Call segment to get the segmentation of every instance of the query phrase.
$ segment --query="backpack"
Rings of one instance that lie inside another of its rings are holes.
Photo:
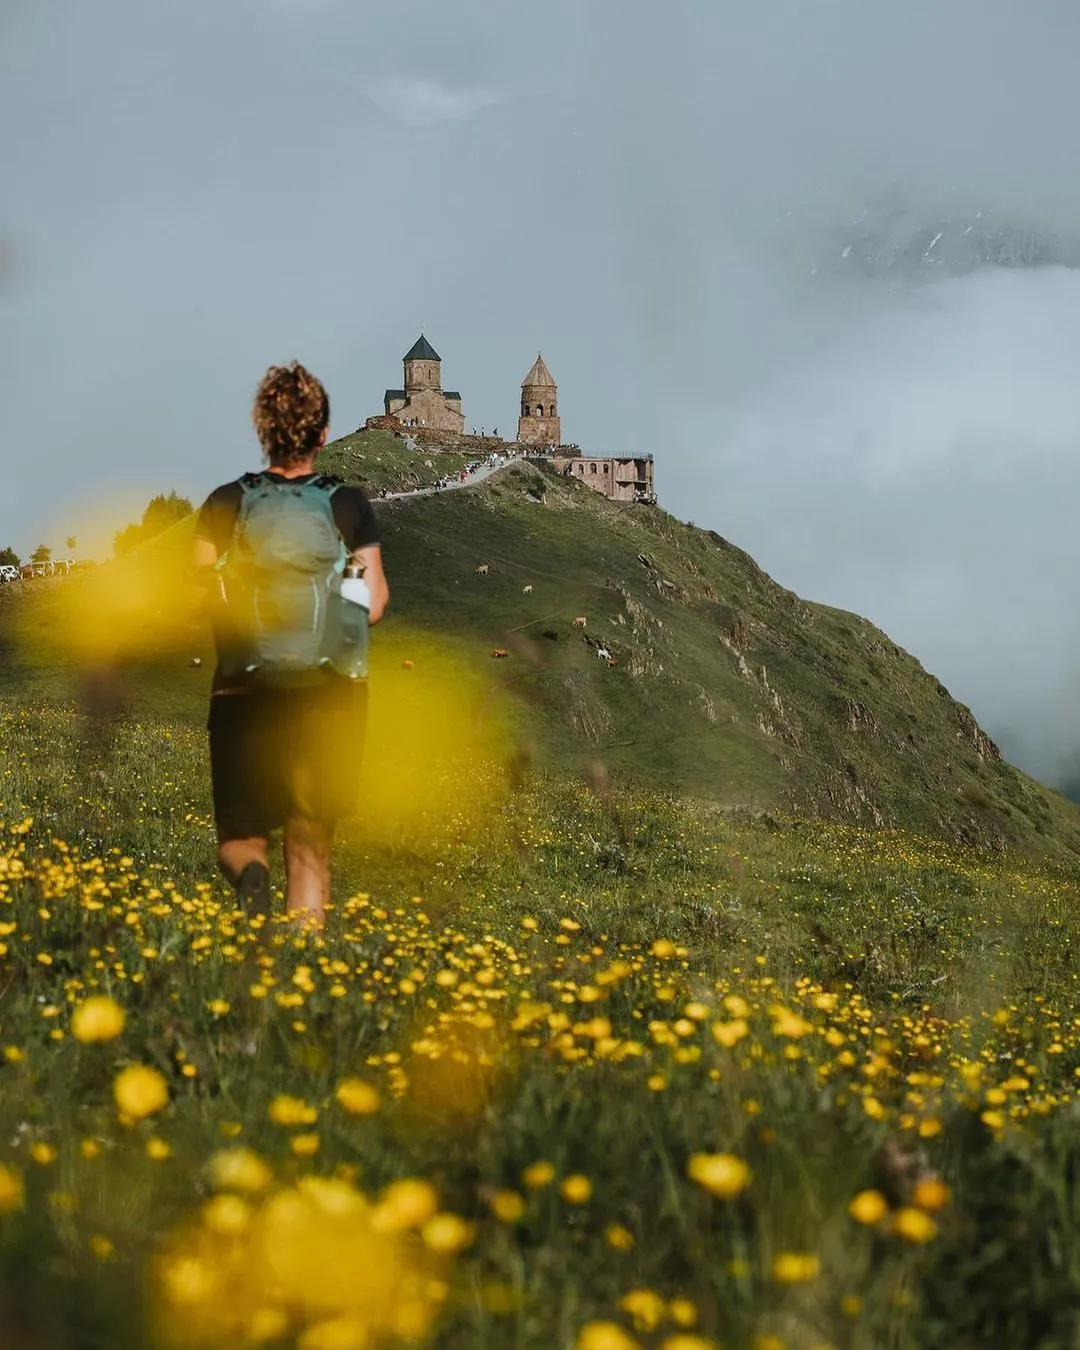
[[[248,473],[239,480],[243,493],[231,543],[217,565],[228,613],[229,640],[218,657],[222,676],[249,676],[262,683],[285,686],[320,682],[328,668],[355,680],[367,675],[367,611],[341,596],[341,580],[349,553],[333,517],[332,498],[342,481],[326,475],[301,483]]]

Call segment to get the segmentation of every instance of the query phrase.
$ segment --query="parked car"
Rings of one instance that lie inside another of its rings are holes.
[[[4,583],[19,580],[19,569],[16,565],[5,564],[0,566],[0,583]]]

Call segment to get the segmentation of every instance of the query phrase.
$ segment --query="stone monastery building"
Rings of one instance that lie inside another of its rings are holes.
[[[534,453],[546,454],[557,471],[576,479],[615,501],[655,503],[653,455],[582,456],[576,446],[563,445],[556,383],[540,353],[522,383],[517,442]],[[386,389],[384,396],[385,415],[403,426],[464,435],[465,424],[460,393],[441,390],[441,359],[423,334],[404,357],[404,389]],[[369,419],[370,426],[380,419]]]
[[[404,357],[404,389],[386,389],[384,396],[385,415],[397,417],[405,426],[416,426],[464,434],[464,422],[460,392],[441,390],[441,358],[422,333],[419,339]]]
[[[557,410],[557,386],[541,355],[539,354],[522,384],[521,408],[517,436],[518,442],[535,447],[557,446],[561,444],[561,426]]]

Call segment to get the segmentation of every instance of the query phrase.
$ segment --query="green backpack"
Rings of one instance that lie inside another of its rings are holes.
[[[332,497],[343,482],[327,475],[302,483],[272,478],[263,474],[246,474],[240,480],[243,494],[231,544],[217,565],[227,606],[229,639],[218,659],[223,676],[249,676],[267,684],[287,686],[319,682],[328,668],[354,680],[367,677],[367,610],[341,596],[341,578],[350,554],[333,518]]]

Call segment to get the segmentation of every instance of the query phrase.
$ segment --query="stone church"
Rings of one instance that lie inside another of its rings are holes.
[[[418,340],[404,357],[404,389],[386,389],[384,396],[385,415],[397,417],[403,425],[463,434],[465,425],[460,393],[441,389],[441,358],[422,333]]]
[[[561,445],[561,427],[558,412],[557,386],[541,355],[539,354],[522,384],[521,406],[517,436],[518,442],[534,447],[544,448]]]

